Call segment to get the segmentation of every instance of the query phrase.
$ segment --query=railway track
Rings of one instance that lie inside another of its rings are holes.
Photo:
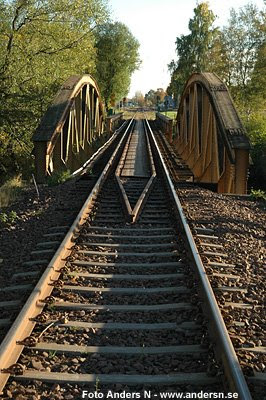
[[[41,196],[38,202],[38,207],[31,208],[36,201],[34,195],[28,196],[24,200],[28,205],[22,217],[34,214],[39,214],[43,217],[30,225],[27,220],[24,227],[17,228],[24,231],[24,235],[13,235],[9,241],[15,242],[7,246],[8,250],[3,257],[8,258],[8,263],[1,263],[0,296],[0,343],[12,324],[30,293],[42,275],[45,269],[76,217],[95,184],[99,175],[113,152],[118,142],[121,135],[120,130],[124,128],[121,126],[116,132],[90,159],[82,168],[74,173],[75,178],[60,187],[56,194],[56,201],[51,202],[55,195],[53,192],[49,193],[48,187],[45,192],[40,188]],[[33,239],[34,235],[30,234],[27,238],[27,229],[34,230],[36,241]],[[25,249],[20,246],[21,239],[25,245]],[[19,246],[19,255],[17,252],[16,246]],[[25,237],[28,239],[25,243]],[[12,254],[14,250],[14,257]]]
[[[108,393],[108,390],[119,391],[135,391],[151,390],[153,394],[161,391],[184,392],[192,391],[221,392],[237,392],[240,399],[250,399],[249,389],[241,370],[195,244],[165,163],[148,122],[132,120],[97,181],[79,214],[55,254],[0,347],[0,381],[4,399],[20,395],[25,398],[36,395],[40,398],[59,399],[81,398],[84,388],[90,392]],[[209,229],[195,225],[195,234],[207,244],[206,257],[213,253],[218,258],[218,246],[213,252]],[[229,290],[224,287],[216,287],[215,292],[222,293]],[[141,147],[142,161],[135,162]],[[220,276],[218,261],[214,261],[217,268],[216,276]]]

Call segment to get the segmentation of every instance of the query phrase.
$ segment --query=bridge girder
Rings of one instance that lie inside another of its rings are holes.
[[[236,193],[241,194],[246,193],[247,187],[247,176],[248,172],[250,144],[229,92],[226,86],[216,74],[212,73],[195,73],[191,75],[186,84],[179,105],[176,121],[176,134],[172,141],[175,149],[193,172],[195,181],[203,183],[217,184],[217,190],[221,193]]]
[[[47,176],[51,175],[55,172],[66,170],[74,171],[82,166],[101,144],[107,139],[103,137],[107,120],[107,130],[111,130],[111,121],[105,118],[105,111],[104,106],[101,100],[99,89],[95,80],[89,75],[80,76],[76,75],[70,77],[63,85],[58,92],[53,102],[44,115],[32,139],[34,143],[34,149],[36,177],[38,182],[44,182]]]

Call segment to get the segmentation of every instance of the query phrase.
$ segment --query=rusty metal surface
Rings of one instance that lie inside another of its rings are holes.
[[[69,78],[62,86],[58,92],[52,105],[48,109],[42,119],[33,136],[32,141],[52,141],[53,136],[56,132],[60,131],[75,97],[85,84],[89,84],[93,86],[96,91],[98,96],[100,97],[99,89],[97,84],[95,80],[89,75],[74,75]],[[104,112],[103,106],[100,102],[100,106]]]
[[[226,86],[216,74],[206,72],[204,73],[195,73],[191,75],[186,84],[181,98],[176,119],[176,134],[173,139],[173,146],[178,154],[189,167],[192,171],[196,182],[211,184],[215,184],[219,193],[237,193],[241,194],[246,193],[247,188],[248,166],[248,156],[250,148],[250,144],[243,125],[240,119],[228,90]],[[165,135],[170,143],[167,130],[164,129]],[[235,155],[241,150],[241,158]],[[241,162],[241,168],[237,165]],[[239,183],[240,179],[242,183],[240,187]],[[243,168],[242,172],[239,171]]]
[[[89,160],[86,161],[82,167],[72,173],[72,176],[75,177],[86,174],[90,170],[92,169],[94,165],[100,158],[103,154],[104,152],[111,143],[114,142],[119,134],[127,124],[127,121],[124,121],[123,123],[105,143],[91,156]]]
[[[226,86],[218,76],[214,73],[195,73],[191,75],[186,84],[183,97],[189,86],[195,83],[200,83],[207,90],[211,100],[220,128],[225,135],[232,148],[250,149],[250,144],[248,138],[247,138],[245,129],[241,121],[229,92]]]
[[[94,79],[89,75],[75,75],[70,77],[60,89],[57,94],[53,102],[44,115],[32,139],[34,143],[35,169],[37,181],[40,183],[44,183],[47,177],[65,170],[73,172],[81,167],[100,146],[107,140],[103,134],[110,135],[117,126],[121,118],[122,114],[117,115],[113,118],[105,120],[105,112],[103,104],[101,100],[99,89]],[[108,127],[104,126],[108,121]],[[113,128],[107,129],[108,133],[106,133],[106,128]]]

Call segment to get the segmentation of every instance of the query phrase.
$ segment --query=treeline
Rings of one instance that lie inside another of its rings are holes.
[[[158,88],[157,90],[150,89],[144,96],[142,92],[140,91],[136,91],[134,96],[132,97],[131,101],[136,104],[142,107],[144,106],[151,107],[155,106],[164,101],[165,96],[167,95],[166,91],[162,88]]]
[[[0,160],[0,182],[10,175],[23,171],[30,171],[32,146],[31,137],[39,121],[61,85],[70,75],[88,73],[94,76],[98,82],[107,108],[113,98],[119,99],[127,94],[129,87],[131,74],[139,66],[139,57],[138,52],[139,44],[126,26],[118,22],[112,22],[107,0],[0,0]]]
[[[181,95],[185,83],[191,73],[196,72],[216,72],[228,86],[251,141],[252,147],[252,153],[254,175],[261,184],[266,181],[266,108],[265,100],[266,90],[266,44],[265,37],[266,29],[265,10],[259,10],[254,4],[250,3],[238,10],[232,9],[226,26],[222,28],[215,26],[216,17],[210,8],[207,2],[201,2],[194,10],[194,16],[188,23],[189,33],[176,38],[176,48],[177,60],[171,62],[168,66],[171,73],[171,81],[167,91],[178,101]]]

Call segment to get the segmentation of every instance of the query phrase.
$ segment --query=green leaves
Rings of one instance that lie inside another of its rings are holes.
[[[228,26],[223,29],[224,52],[226,56],[225,64],[226,68],[225,79],[231,90],[239,112],[248,134],[251,141],[251,156],[253,163],[251,170],[251,180],[261,187],[265,187],[266,169],[265,163],[266,145],[265,99],[266,97],[266,34],[265,12],[259,10],[252,4],[248,4],[237,11],[231,10]]]
[[[109,22],[109,13],[107,0],[0,0],[0,155],[0,177],[8,173],[12,175],[18,170],[25,169],[33,163],[30,155],[32,148],[31,137],[42,116],[53,99],[57,91],[65,80],[72,75],[88,73],[94,76],[97,69],[97,76],[103,96],[108,104],[112,96],[118,100],[127,94],[131,75],[139,64],[138,50],[139,44],[124,24]]]
[[[192,72],[211,71],[213,72],[214,56],[216,61],[220,56],[220,50],[218,46],[217,40],[219,33],[218,29],[213,26],[215,19],[213,12],[209,8],[208,3],[202,1],[194,10],[194,17],[190,20],[188,25],[190,32],[188,35],[182,35],[176,38],[176,45],[177,61],[172,61],[168,66],[171,73],[171,82],[167,92],[174,95],[176,99],[181,94],[186,81]]]
[[[259,190],[252,189],[251,192],[251,198],[254,200],[262,201],[266,202],[266,192],[262,190],[258,189]]]
[[[16,212],[15,211],[11,211],[7,213],[3,212],[0,213],[0,225],[6,226],[10,226],[14,224],[15,221],[18,217]]]
[[[111,104],[111,98],[117,101],[121,100],[123,96],[126,96],[129,89],[131,74],[138,68],[140,64],[139,56],[138,52],[139,44],[129,30],[124,24],[118,22],[112,23],[110,22],[103,25],[99,26],[96,32],[97,63],[96,68],[96,79],[99,84],[101,92],[105,100],[107,107]]]
[[[258,51],[265,41],[265,15],[261,12],[252,4],[248,4],[238,11],[231,9],[230,18],[227,25],[222,32],[223,37],[222,37],[224,48],[226,54],[227,76],[227,82],[230,86],[237,87],[243,92],[249,83],[253,71],[255,66],[258,55]]]
[[[82,74],[86,71],[94,75],[96,67],[96,54],[94,34],[94,30],[97,25],[107,21],[108,15],[107,4],[105,0],[1,0],[0,4],[0,143],[0,147],[8,149],[8,153],[0,154],[0,176],[7,172],[11,175],[19,169],[24,169],[26,165],[31,165],[32,159],[29,155],[32,148],[31,137],[41,117],[63,82],[71,75]]]

